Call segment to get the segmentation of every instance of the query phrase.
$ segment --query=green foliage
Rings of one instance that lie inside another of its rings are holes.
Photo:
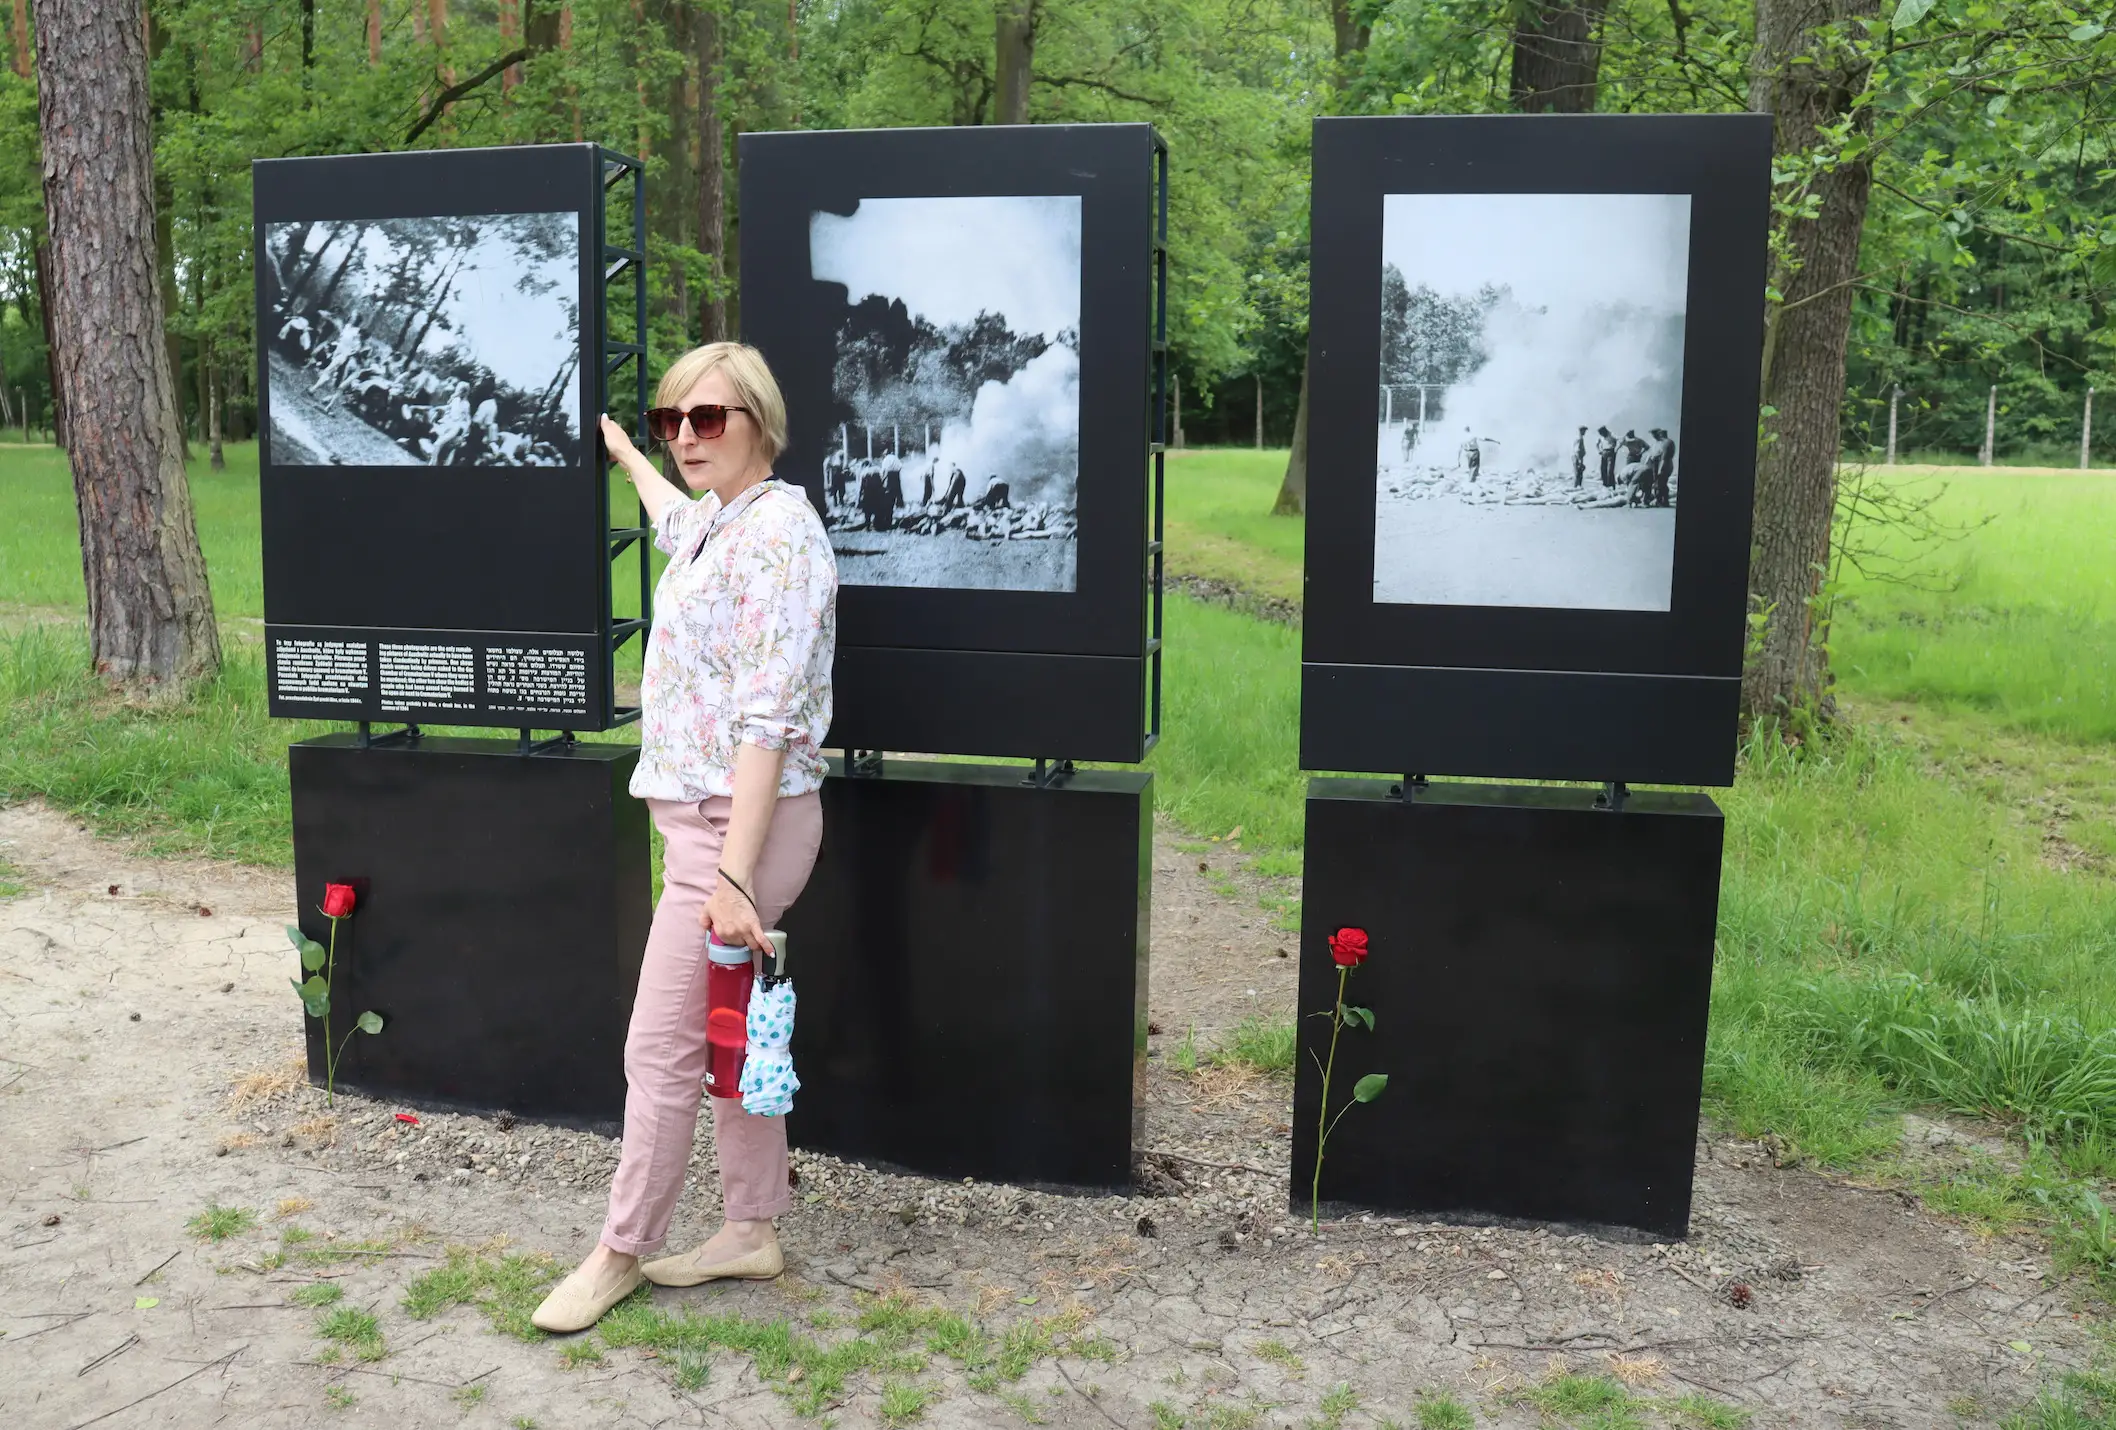
[[[1672,1413],[1681,1423],[1698,1427],[1702,1430],[1742,1430],[1752,1417],[1747,1410],[1731,1406],[1700,1393],[1691,1392],[1663,1404],[1663,1410]]]
[[[1291,1018],[1275,1018],[1253,1013],[1246,1017],[1230,1031],[1224,1043],[1213,1055],[1212,1061],[1247,1066],[1265,1072],[1291,1071],[1296,1057],[1297,1033]]]
[[[1304,1423],[1309,1430],[1341,1430],[1346,1416],[1359,1407],[1360,1398],[1348,1384],[1340,1383],[1325,1394],[1320,1401],[1319,1416],[1310,1418]]]
[[[891,1379],[884,1382],[878,1408],[884,1424],[892,1426],[907,1424],[923,1417],[926,1407],[939,1394],[935,1389],[900,1380]]]
[[[361,1361],[371,1362],[385,1358],[387,1351],[377,1318],[373,1313],[356,1307],[340,1305],[318,1316],[315,1332],[319,1339],[334,1343],[353,1354]]]
[[[1201,1062],[1196,1041],[1196,1030],[1194,1024],[1186,1028],[1183,1039],[1170,1050],[1166,1064],[1176,1072],[1187,1074],[1196,1072]]]
[[[333,1304],[343,1298],[343,1288],[334,1282],[317,1282],[297,1288],[289,1298],[297,1304],[314,1308],[322,1308]]]
[[[705,1388],[710,1378],[710,1365],[708,1357],[701,1351],[688,1347],[679,1347],[673,1361],[673,1382],[679,1390],[694,1391]]]
[[[1444,1391],[1420,1391],[1415,1400],[1415,1408],[1421,1430],[1473,1430],[1475,1418],[1472,1412],[1458,1400]]]
[[[186,1224],[188,1232],[199,1239],[217,1243],[250,1230],[256,1225],[256,1213],[249,1208],[225,1207],[215,1202],[192,1217]]]
[[[899,1388],[891,1401],[900,1419],[917,1418],[936,1392],[907,1378],[926,1369],[928,1356],[946,1357],[962,1368],[973,1392],[995,1394],[1052,1354],[1100,1356],[1100,1348],[1067,1318],[1024,1319],[1009,1326],[997,1337],[966,1317],[898,1295],[865,1301],[850,1336],[827,1339],[802,1334],[788,1318],[756,1319],[736,1314],[700,1314],[695,1308],[661,1309],[643,1294],[618,1305],[598,1326],[603,1342],[613,1348],[644,1347],[677,1364],[680,1379],[685,1364],[695,1364],[702,1385],[704,1355],[717,1348],[748,1358],[757,1377],[782,1395],[804,1417],[820,1414],[840,1399],[853,1375],[872,1374]]]
[[[605,1359],[602,1349],[590,1339],[584,1338],[566,1343],[560,1347],[559,1360],[562,1369],[571,1370],[589,1366],[601,1366]]]
[[[2034,1402],[2001,1421],[2002,1430],[2112,1430],[2116,1425],[2116,1377],[2099,1367],[2065,1374],[2055,1388],[2044,1391]]]
[[[1256,1343],[1252,1348],[1253,1354],[1291,1374],[1304,1374],[1305,1366],[1299,1355],[1283,1342],[1274,1338]]]
[[[1535,1387],[1512,1393],[1511,1400],[1535,1407],[1546,1416],[1584,1430],[1645,1430],[1646,1422],[1641,1413],[1650,1403],[1632,1394],[1609,1376],[1568,1373],[1552,1378]]]
[[[410,1283],[401,1305],[413,1319],[427,1320],[455,1304],[472,1305],[485,1313],[495,1330],[528,1341],[541,1341],[546,1334],[532,1325],[529,1317],[563,1271],[550,1256],[537,1253],[482,1254],[464,1247],[450,1247],[443,1265],[423,1274]]]

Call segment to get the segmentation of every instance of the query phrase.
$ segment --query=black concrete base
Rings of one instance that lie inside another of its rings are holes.
[[[893,760],[881,775],[846,778],[836,762],[823,791],[825,831],[821,856],[807,889],[784,919],[799,1008],[792,1050],[801,1085],[788,1126],[794,1145],[941,1177],[1098,1189],[1130,1185],[1130,1154],[1143,1106],[1151,855],[1151,775],[1131,772],[1081,772],[1056,789],[1025,786],[1024,768]]]
[[[1294,1206],[1306,1211],[1314,1168],[1321,1075],[1313,1059],[1327,1056],[1329,1020],[1304,1016],[1333,1006],[1338,980],[1326,940],[1345,925],[1367,930],[1372,952],[1350,979],[1346,1002],[1372,1009],[1377,1027],[1342,1032],[1330,1094],[1333,1119],[1362,1074],[1387,1073],[1390,1082],[1377,1101],[1352,1107],[1329,1135],[1321,1185],[1324,1206],[1630,1228],[1669,1238],[1687,1233],[1718,897],[1724,820],[1703,795],[1633,793],[1618,813],[1596,808],[1594,790],[1435,783],[1406,804],[1379,781],[1315,779],[1308,798],[1293,1156]]]
[[[415,744],[356,749],[351,735],[332,735],[293,745],[290,754],[296,869],[303,931],[327,942],[330,922],[318,911],[326,882],[354,883],[362,895],[355,915],[341,926],[331,1024],[341,1039],[360,1010],[374,1009],[387,1020],[378,1036],[355,1035],[340,1058],[339,1085],[409,1102],[603,1125],[621,1123],[625,1088],[621,1054],[651,915],[646,805],[626,793],[637,746],[589,744],[523,757],[511,741],[427,738]],[[308,1018],[311,1080],[325,1077],[320,1024]],[[302,1016],[291,988],[288,1017]]]

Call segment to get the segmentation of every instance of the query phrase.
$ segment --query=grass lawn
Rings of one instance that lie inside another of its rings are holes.
[[[1900,539],[1881,543],[1906,559],[1917,584],[1849,576],[1832,646],[1839,679],[1853,694],[1911,701],[1932,709],[1987,715],[2003,726],[2088,742],[2116,740],[2116,474],[2027,475],[1970,468],[1899,479],[1907,491],[1937,497],[1935,512],[1964,535],[1915,551]]]
[[[1269,515],[1287,464],[1285,449],[1192,449],[1170,454],[1165,466],[1165,530],[1168,566],[1173,573],[1232,583],[1267,596],[1298,603],[1302,597],[1304,521]]]
[[[1746,751],[1740,784],[1714,793],[1729,817],[1707,1091],[1717,1113],[1750,1134],[1773,1129],[1824,1161],[1849,1166],[1894,1146],[1893,1109],[1916,1103],[1991,1112],[2047,1138],[2078,1171],[2116,1158],[2116,806],[2116,502],[2116,475],[1900,470],[1893,478],[1921,491],[1946,483],[1938,514],[1970,534],[1910,556],[1928,590],[1852,576],[1833,647],[1852,718],[1839,739],[1797,755],[1766,745]],[[1168,742],[1155,755],[1167,808],[1202,833],[1239,827],[1267,864],[1288,864],[1297,839],[1297,632],[1216,608],[1177,601],[1170,617]],[[1268,515],[1284,452],[1189,451],[1167,466],[1171,569],[1281,594],[1298,591],[1303,523]]]
[[[1939,553],[1946,591],[1852,581],[1835,644],[1851,719],[1838,736],[1796,753],[1766,743],[1746,751],[1740,784],[1716,794],[1730,817],[1706,1094],[1716,1115],[1747,1133],[1776,1132],[1818,1160],[1869,1165],[1895,1145],[1894,1109],[1923,1104],[1992,1113],[2048,1142],[2041,1216],[2066,1219],[2081,1176],[2116,1171],[2116,707],[2108,682],[2116,660],[2116,478],[2010,477],[2002,471],[1951,475],[1947,511],[1994,520]],[[0,448],[0,601],[10,613],[0,650],[0,795],[43,795],[106,830],[142,835],[160,848],[289,863],[284,746],[324,727],[264,718],[253,448],[231,448],[228,474],[194,474],[201,528],[230,642],[220,683],[182,706],[142,708],[109,698],[86,675],[78,559],[67,474],[49,450]],[[1298,631],[1179,595],[1169,600],[1165,741],[1152,757],[1163,809],[1201,836],[1234,831],[1267,875],[1298,873],[1304,775],[1297,767]],[[1266,516],[1283,453],[1191,452],[1169,462],[1170,568],[1297,599],[1303,523]]]

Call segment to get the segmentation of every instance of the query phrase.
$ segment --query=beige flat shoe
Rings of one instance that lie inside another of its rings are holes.
[[[775,1239],[764,1247],[739,1257],[709,1264],[702,1261],[704,1246],[691,1252],[643,1263],[640,1269],[647,1280],[661,1286],[688,1287],[713,1279],[739,1279],[766,1280],[775,1278],[783,1272],[785,1264],[780,1244]]]
[[[571,1333],[588,1329],[613,1307],[632,1293],[645,1279],[636,1263],[629,1271],[612,1281],[601,1284],[578,1269],[571,1273],[549,1294],[532,1315],[532,1324],[546,1332]]]

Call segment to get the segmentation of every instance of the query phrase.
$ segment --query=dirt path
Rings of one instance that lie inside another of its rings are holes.
[[[1361,1220],[1308,1236],[1284,1210],[1286,1084],[1226,1068],[1188,1075],[1155,1072],[1148,1144],[1195,1160],[1153,1159],[1158,1195],[1077,1199],[919,1182],[802,1155],[800,1207],[783,1228],[793,1268],[779,1283],[658,1293],[655,1306],[843,1326],[890,1290],[1050,1344],[980,1388],[943,1355],[900,1375],[895,1411],[927,1392],[922,1425],[1132,1427],[1416,1424],[1421,1392],[1452,1394],[1486,1426],[1554,1424],[1517,1399],[1556,1369],[1620,1376],[1669,1425],[1683,1395],[1748,1410],[1757,1426],[1932,1426],[1996,1418],[2087,1352],[2088,1335],[2032,1240],[1982,1240],[1890,1194],[1774,1166],[1755,1144],[1702,1140],[1695,1236],[1672,1250],[1523,1230]],[[139,860],[40,807],[0,810],[0,852],[27,891],[0,903],[0,1182],[7,1190],[0,1278],[0,1408],[10,1430],[96,1426],[609,1426],[798,1424],[786,1385],[726,1350],[688,1373],[634,1348],[564,1368],[559,1345],[497,1336],[470,1307],[415,1320],[402,1295],[457,1242],[579,1255],[596,1229],[614,1143],[590,1134],[441,1114],[401,1124],[390,1107],[342,1096],[334,1118],[287,1073],[300,1030],[280,927],[292,914],[286,876],[219,865]],[[1251,1011],[1291,1012],[1292,962],[1234,854],[1183,854],[1164,836],[1156,874],[1154,1011],[1161,1059],[1192,1022],[1206,1043]],[[387,1356],[326,1365],[315,1312],[291,1297],[325,1281],[377,1317]],[[861,1371],[827,1409],[840,1426],[882,1424],[882,1378]],[[256,1212],[256,1225],[213,1244],[185,1230],[209,1203]],[[683,1246],[711,1228],[706,1206],[689,1197],[672,1239]],[[1751,1288],[1746,1310],[1728,1299],[1735,1280]]]

